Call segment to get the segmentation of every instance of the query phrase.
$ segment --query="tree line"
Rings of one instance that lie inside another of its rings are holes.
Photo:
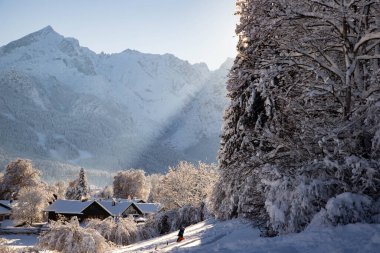
[[[114,198],[131,199],[136,198],[150,202],[156,202],[161,204],[163,210],[168,210],[177,209],[189,205],[198,206],[207,199],[218,176],[215,166],[203,163],[195,165],[188,162],[180,162],[176,167],[170,167],[166,175],[154,174],[146,176],[144,171],[140,169],[131,169],[119,172],[114,176],[113,185],[107,186],[100,190],[92,190],[91,191],[84,168],[80,169],[78,177],[68,183],[61,181],[51,184],[44,182],[41,178],[41,172],[37,169],[33,168],[32,161],[23,159],[17,159],[7,165],[6,169],[4,174],[0,174],[0,199],[11,200],[16,200],[12,210],[12,217],[20,223],[26,223],[31,224],[35,222],[39,222],[43,220],[43,210],[56,199],[83,200],[94,198]]]

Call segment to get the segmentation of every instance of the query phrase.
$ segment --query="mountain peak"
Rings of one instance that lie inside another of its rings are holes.
[[[55,35],[62,36],[56,32],[50,25],[47,26],[39,30],[24,37],[22,38],[30,37],[28,36],[37,37],[46,37],[48,35]]]
[[[197,63],[193,64],[193,66],[205,72],[206,73],[210,72],[210,71],[207,64],[203,62],[199,62],[201,63]]]
[[[63,38],[63,36],[54,31],[54,29],[49,25],[37,31],[23,37],[17,40],[11,42],[1,48],[2,53],[8,54],[17,48],[24,47],[34,43],[34,42],[42,40],[49,38],[54,40]]]
[[[36,32],[47,33],[52,33],[50,32],[56,33],[54,29],[53,30],[52,26],[49,25],[43,28]]]

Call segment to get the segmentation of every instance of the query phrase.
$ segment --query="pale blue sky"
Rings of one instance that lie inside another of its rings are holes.
[[[117,53],[129,48],[148,53],[171,53],[192,63],[201,62],[207,63],[212,70],[224,62],[227,57],[235,57],[236,38],[234,32],[237,19],[233,14],[235,10],[235,0],[101,0],[4,0],[0,0],[0,46],[4,45],[12,41],[44,27],[50,25],[59,33],[67,37],[74,37],[78,39],[81,45],[87,47],[96,52]]]

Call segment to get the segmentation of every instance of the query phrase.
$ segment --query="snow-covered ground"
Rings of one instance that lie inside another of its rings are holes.
[[[35,246],[38,241],[38,236],[33,234],[29,235],[22,235],[12,234],[9,234],[5,235],[0,235],[0,238],[2,238],[6,240],[6,245],[16,249],[18,248],[31,247]]]
[[[185,233],[185,240],[180,243],[176,243],[177,236],[177,232],[116,249],[108,253],[129,253],[174,252],[199,253],[220,252],[224,253],[228,252],[239,253],[376,253],[380,252],[380,224],[351,224],[343,226],[308,229],[302,233],[285,235],[272,238],[268,238],[260,237],[260,231],[252,227],[250,223],[243,220],[234,220],[221,222],[213,220],[208,220],[186,228]],[[38,239],[36,235],[0,235],[0,238],[4,238],[8,240],[8,245],[14,248],[32,247],[36,244]]]
[[[380,224],[351,224],[343,226],[328,228],[309,229],[299,234],[292,234],[271,238],[266,238],[260,237],[260,231],[254,228],[247,222],[240,220],[234,220],[222,222],[218,222],[214,220],[209,220],[186,228],[185,233],[185,240],[180,243],[175,243],[177,232],[172,233],[164,236],[141,242],[112,251],[112,253],[151,252],[221,252],[246,253],[250,252],[261,253],[366,253],[376,253],[380,252]]]

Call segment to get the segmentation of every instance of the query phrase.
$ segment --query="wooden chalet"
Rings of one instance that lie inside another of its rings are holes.
[[[80,221],[86,219],[104,219],[112,215],[109,211],[96,201],[90,201],[68,200],[57,200],[54,202],[44,210],[47,214],[48,220],[57,220],[62,216],[66,218],[66,219],[70,219],[71,217],[76,216]]]
[[[80,221],[86,219],[104,219],[111,216],[114,217],[139,217],[145,215],[145,211],[143,211],[139,208],[139,204],[133,201],[97,200],[84,201],[74,200],[58,200],[54,202],[44,210],[47,214],[49,220],[58,220],[61,215],[67,219],[69,219],[74,216],[77,216]]]
[[[11,201],[7,200],[0,200],[0,221],[2,221],[10,219],[11,214],[12,210]]]
[[[138,216],[143,215],[143,213],[139,208],[135,202],[128,200],[123,200],[125,201],[119,200],[120,201],[110,200],[99,200],[99,203],[105,207],[111,213],[113,217],[126,217],[131,216],[135,217]]]
[[[161,205],[158,203],[148,203],[142,202],[144,203],[137,203],[136,205],[143,214],[144,216],[145,217],[156,214],[157,213],[161,210]]]
[[[130,200],[124,199],[115,199],[111,200],[107,199],[108,200],[99,200],[99,204],[100,203],[113,213],[113,216],[118,216],[125,217],[129,215],[133,215],[134,217],[138,216],[140,217],[144,217],[148,215],[154,214],[160,211],[161,207],[159,203],[147,203],[142,200],[138,200],[134,199]]]

